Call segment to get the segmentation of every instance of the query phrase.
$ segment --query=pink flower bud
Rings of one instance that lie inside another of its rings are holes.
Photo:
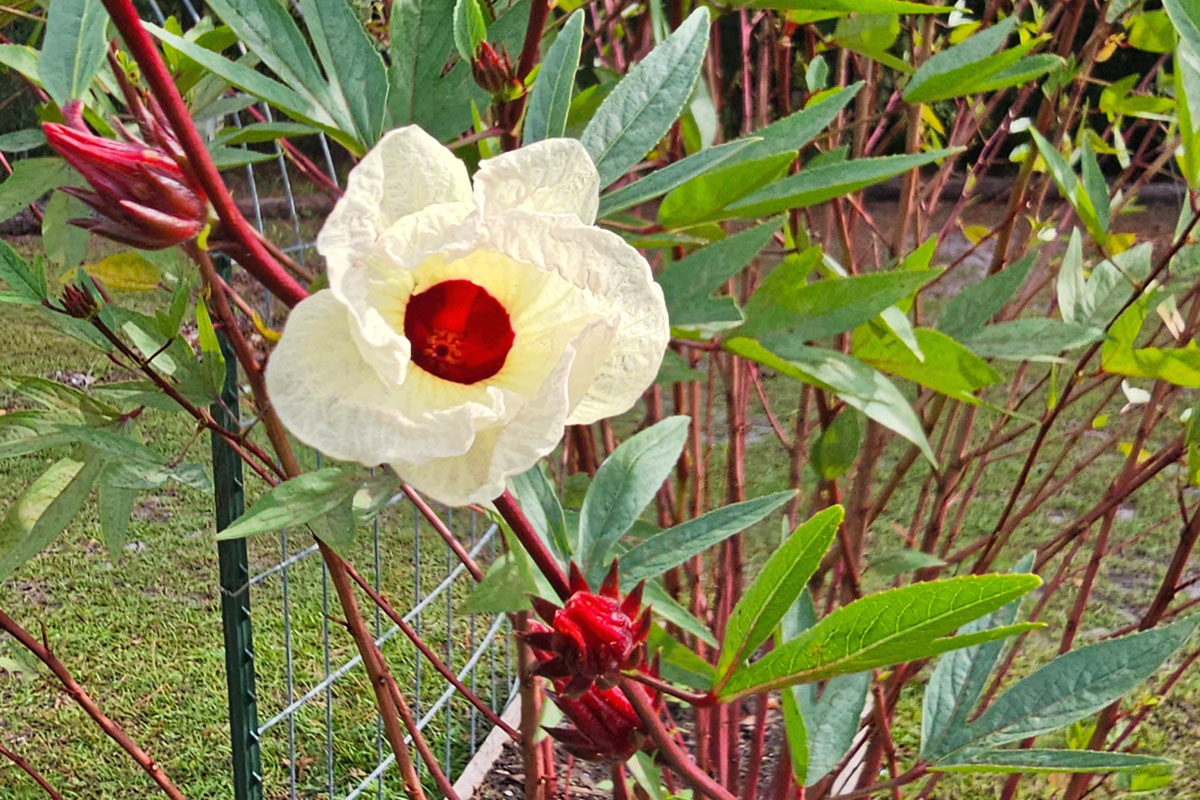
[[[534,623],[525,637],[540,661],[534,673],[565,684],[560,690],[568,696],[579,696],[594,684],[603,690],[615,686],[622,670],[634,669],[641,663],[651,620],[649,609],[640,612],[642,584],[623,599],[619,596],[617,565],[615,561],[598,594],[593,594],[575,565],[571,565],[571,595],[562,608],[540,598],[534,598],[534,609],[549,625]]]
[[[120,142],[103,138],[77,128],[47,122],[43,127],[49,144],[85,178],[93,192],[65,186],[62,190],[84,201],[98,215],[99,219],[75,219],[71,223],[121,243],[147,249],[163,249],[191,239],[203,229],[208,220],[208,204],[203,192],[193,185],[176,160],[164,152],[137,141]]]

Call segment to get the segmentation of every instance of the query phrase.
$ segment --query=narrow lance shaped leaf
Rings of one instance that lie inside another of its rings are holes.
[[[301,8],[306,25],[331,86],[331,90],[339,104],[345,105],[356,130],[358,139],[368,148],[376,142],[384,130],[389,86],[383,60],[347,0],[301,0]]]
[[[938,315],[938,329],[954,339],[964,339],[981,329],[1013,296],[1024,281],[1036,260],[1036,253],[1031,253],[1003,270],[963,289],[949,299]]]
[[[758,137],[749,137],[707,148],[652,172],[636,181],[604,195],[600,199],[598,217],[602,218],[627,209],[666,193],[687,182],[729,162],[739,153],[758,141]]]
[[[746,590],[730,614],[716,669],[720,682],[769,638],[776,626],[804,589],[829,547],[844,516],[842,506],[833,506],[819,512],[799,526],[770,557],[755,580]]]
[[[565,129],[582,47],[584,16],[582,9],[577,9],[568,19],[544,58],[530,94],[523,129],[524,144],[562,136]]]
[[[780,646],[755,663],[734,672],[718,696],[723,702],[766,691],[930,656],[1031,629],[1034,625],[1016,625],[952,637],[946,635],[970,620],[991,612],[1042,583],[1036,575],[988,575],[960,577],[916,584],[868,596],[835,611],[795,639]]]
[[[1037,42],[1030,42],[1025,46],[995,53],[1016,28],[1020,18],[1015,15],[973,34],[963,41],[931,56],[916,71],[905,87],[903,98],[906,103],[920,103],[960,96],[971,93],[973,83],[984,80],[1015,62]]]
[[[478,0],[456,0],[453,15],[453,33],[455,46],[461,58],[465,61],[469,62],[473,60],[478,47],[486,39],[486,24]]]
[[[972,722],[948,733],[943,750],[948,753],[992,747],[1054,730],[1091,715],[1123,696],[1151,675],[1192,636],[1200,618],[1189,618],[1164,626],[1088,645],[1059,656],[1034,673],[1013,685]]]
[[[1083,750],[1007,749],[997,750],[972,751],[961,760],[931,765],[930,771],[974,773],[980,774],[1128,772],[1146,770],[1169,773],[1179,765],[1175,761],[1129,753]]]
[[[309,522],[332,510],[355,493],[360,485],[353,472],[339,467],[328,467],[300,475],[276,486],[264,495],[241,517],[217,535],[218,540],[235,539],[266,531],[276,530]]]
[[[681,523],[649,538],[631,548],[620,556],[622,586],[631,587],[642,579],[654,578],[729,537],[757,523],[795,497],[795,491],[788,490],[741,502],[727,505]]]
[[[626,440],[602,464],[586,494],[580,511],[579,540],[574,550],[584,573],[593,584],[597,584],[608,564],[606,557],[610,549],[630,528],[670,473],[683,447],[689,422],[687,417],[678,416],[668,418]]]
[[[682,25],[632,69],[605,99],[583,132],[581,140],[595,162],[601,178],[601,187],[609,185],[641,160],[668,131],[691,95],[707,48],[709,33],[709,12],[702,7],[692,12]]]

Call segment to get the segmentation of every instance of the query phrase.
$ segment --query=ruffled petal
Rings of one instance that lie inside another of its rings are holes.
[[[464,164],[434,138],[416,126],[406,126],[386,133],[350,172],[344,196],[338,201],[317,238],[317,248],[325,258],[332,283],[341,271],[350,267],[352,256],[369,250],[380,235],[399,219],[434,204],[471,202],[472,196],[469,178]]]
[[[290,313],[283,336],[271,354],[265,373],[268,391],[284,425],[303,442],[336,459],[371,465],[386,462],[418,462],[466,453],[473,446],[477,431],[502,424],[521,410],[521,399],[493,387],[452,385],[413,368],[404,384],[385,383],[360,353],[351,332],[355,322],[353,315],[328,291],[320,291],[301,302]]]
[[[661,289],[654,281],[647,260],[615,234],[582,224],[565,215],[553,217],[518,210],[484,219],[489,242],[513,258],[556,273],[595,296],[614,321],[615,331],[603,364],[598,369],[590,388],[569,415],[568,424],[586,424],[627,411],[655,379],[669,340],[669,321]]]
[[[480,431],[469,450],[459,455],[435,459],[419,464],[410,464],[394,461],[390,464],[400,477],[428,496],[446,505],[457,506],[491,501],[504,491],[506,478],[526,471],[556,447],[563,434],[570,403],[568,385],[570,373],[578,355],[569,345],[534,397],[529,400],[513,418],[502,425]]]
[[[595,222],[599,195],[599,176],[590,156],[578,140],[561,138],[544,140],[481,162],[474,179],[474,191],[477,204],[485,216],[516,210],[554,214],[574,214],[585,226]]]

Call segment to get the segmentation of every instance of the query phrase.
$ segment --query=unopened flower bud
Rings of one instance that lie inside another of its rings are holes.
[[[208,220],[208,204],[203,192],[192,184],[176,160],[161,150],[138,141],[120,142],[100,137],[79,128],[47,122],[43,127],[49,144],[83,176],[94,191],[62,186],[64,191],[82,200],[98,215],[98,219],[74,219],[71,223],[116,241],[144,249],[162,249],[187,241],[201,232]]]
[[[477,84],[492,95],[499,95],[520,88],[520,83],[516,78],[514,70],[506,48],[502,46],[499,54],[488,42],[480,42],[475,58],[471,62],[472,72]]]
[[[62,300],[62,310],[69,315],[78,319],[89,320],[99,312],[99,306],[92,294],[85,288],[68,285],[63,289]]]

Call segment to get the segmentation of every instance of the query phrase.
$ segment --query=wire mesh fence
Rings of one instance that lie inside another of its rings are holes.
[[[317,548],[306,531],[280,531],[277,536],[219,543],[222,619],[225,637],[235,796],[238,800],[266,798],[391,798],[404,796],[360,657],[338,622],[339,608]],[[368,527],[360,528],[347,557],[451,670],[495,711],[502,710],[515,690],[514,661],[506,616],[457,613],[474,582],[458,557],[403,494],[397,494]],[[422,729],[452,780],[491,730],[491,723],[423,659],[399,626],[375,608],[372,629]],[[283,197],[284,218],[272,221],[270,235],[287,234],[290,242],[280,248],[302,265],[314,261],[315,221],[304,219],[283,149],[276,142],[273,159],[242,167],[243,189],[253,206],[252,223],[267,233],[263,186]],[[213,441],[218,529],[235,520],[245,506],[240,463],[222,442]],[[498,528],[476,512],[444,510],[439,516],[475,560],[486,564],[500,551]],[[238,409],[237,361],[227,353],[226,394],[213,410],[216,416]],[[339,179],[328,143],[321,135],[319,145],[324,168],[335,185]],[[182,0],[186,26],[200,21],[199,11],[189,0]],[[157,1],[149,0],[152,20],[164,25],[167,18]],[[257,304],[264,319],[273,319],[270,298],[264,293]],[[236,111],[224,123],[241,127],[245,122]],[[272,110],[262,103],[257,110],[269,120]]]

